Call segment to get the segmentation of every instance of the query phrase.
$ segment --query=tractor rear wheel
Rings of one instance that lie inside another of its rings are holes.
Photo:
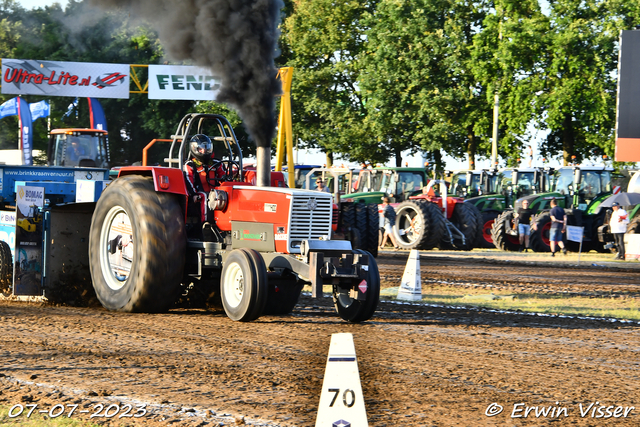
[[[512,227],[513,214],[514,214],[513,210],[506,210],[495,219],[491,231],[492,239],[496,248],[506,251],[516,251],[519,249],[520,245],[518,236],[515,236],[506,232]]]
[[[481,215],[480,229],[477,247],[484,248],[494,248],[496,247],[493,241],[492,234],[492,228],[495,221],[498,216],[498,212],[492,211],[482,212]]]
[[[424,201],[418,202],[410,201],[406,201],[396,206],[396,226],[394,229],[396,240],[401,248],[406,249],[416,249],[425,250],[432,249],[440,243],[446,231],[446,226],[443,215],[438,206],[430,202]]]
[[[464,245],[461,239],[456,239],[454,236],[454,247],[455,249],[468,251],[473,249],[477,239],[479,223],[478,222],[479,212],[477,207],[470,203],[461,202],[463,203],[456,203],[450,222],[464,235]]]
[[[12,284],[13,264],[11,250],[8,244],[4,241],[0,241],[0,294],[3,294],[7,296],[11,294]]]
[[[106,309],[130,312],[162,312],[170,308],[176,300],[180,287],[185,260],[186,236],[183,212],[177,199],[172,194],[155,192],[152,179],[131,174],[115,180],[107,187],[98,201],[92,219],[89,242],[89,256],[92,281],[99,300]]]
[[[366,286],[364,294],[365,300],[358,300],[351,297],[351,291],[354,285],[349,282],[347,286],[343,286],[339,283],[333,286],[333,301],[337,312],[343,320],[354,323],[362,322],[370,319],[375,312],[379,301],[380,289],[380,278],[377,264],[374,257],[366,251],[360,250],[355,250],[353,254],[368,255],[368,270],[366,278],[363,281]]]
[[[268,280],[266,267],[262,256],[254,249],[241,248],[233,250],[224,261],[221,278],[221,297],[224,309],[228,317],[235,321],[252,321],[261,316],[266,306],[268,295]]]
[[[378,255],[379,241],[379,230],[380,216],[378,210],[378,204],[374,203],[367,205],[367,220],[368,218],[367,233],[368,247],[364,249],[370,253],[375,257],[379,256]]]
[[[640,215],[636,215],[628,224],[626,234],[640,234]]]
[[[536,229],[531,229],[530,240],[530,247],[536,252],[550,252],[550,239],[551,219],[550,212],[543,212],[534,216],[531,223],[536,224]]]

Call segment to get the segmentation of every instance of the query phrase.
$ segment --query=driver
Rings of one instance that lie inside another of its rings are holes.
[[[213,158],[213,145],[209,137],[203,134],[197,134],[192,137],[189,143],[190,159],[184,164],[184,172],[186,176],[187,186],[187,190],[194,203],[200,203],[201,220],[204,224],[207,219],[207,195],[212,190],[214,185],[212,184],[224,176],[224,171],[221,162]]]

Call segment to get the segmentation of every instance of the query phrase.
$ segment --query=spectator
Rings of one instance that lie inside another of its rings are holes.
[[[327,192],[325,193],[330,193],[330,189],[325,185],[324,181],[320,178],[319,177],[316,181],[317,188],[315,189],[318,191]]]
[[[528,200],[524,200],[522,203],[522,207],[517,210],[516,215],[515,213],[518,223],[518,233],[520,245],[519,252],[527,252],[529,248],[529,242],[531,226],[531,219],[533,215],[533,211],[528,208],[529,204]]]
[[[383,249],[387,242],[387,239],[390,239],[395,249],[399,249],[398,245],[393,234],[393,228],[395,225],[396,218],[396,214],[394,208],[390,206],[388,197],[382,197],[383,204],[382,202],[384,221],[384,233],[382,241],[379,249]]]
[[[612,205],[613,212],[609,224],[612,235],[613,234],[616,246],[617,246],[618,252],[615,259],[625,260],[625,253],[624,236],[627,230],[627,225],[629,221],[627,212],[615,201]]]
[[[551,218],[551,225],[549,237],[550,239],[550,245],[552,256],[555,256],[555,248],[557,244],[566,256],[566,250],[564,244],[562,235],[566,230],[567,217],[563,208],[558,207],[555,199],[552,199],[550,203],[552,208],[550,212]]]

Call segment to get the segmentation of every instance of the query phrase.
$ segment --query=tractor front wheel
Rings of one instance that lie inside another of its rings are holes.
[[[245,248],[232,250],[224,262],[221,280],[221,296],[224,309],[228,317],[235,321],[253,321],[262,315],[266,305],[268,296],[268,280],[266,267],[263,258],[257,251]]]
[[[488,211],[481,214],[480,232],[479,233],[478,244],[477,246],[481,248],[495,248],[492,236],[492,228],[495,221],[499,214],[494,211]]]
[[[498,216],[494,221],[491,232],[492,238],[496,248],[506,251],[516,251],[519,249],[520,245],[518,236],[507,233],[507,230],[512,228],[513,210],[507,210]]]
[[[537,225],[535,230],[531,229],[530,242],[530,247],[536,252],[550,252],[550,239],[551,219],[550,212],[543,212],[533,217],[532,222]]]
[[[338,283],[333,286],[333,301],[337,312],[343,320],[354,323],[359,323],[370,319],[375,312],[379,301],[380,289],[380,278],[377,264],[372,254],[362,250],[355,250],[354,254],[368,255],[368,271],[365,279],[358,286],[357,291],[361,285],[364,291],[365,300],[359,300],[352,297],[351,292],[353,289],[352,282],[345,286]]]
[[[442,240],[446,231],[444,217],[438,206],[430,202],[421,202],[407,201],[400,204],[396,207],[396,226],[394,229],[396,240],[401,248],[406,249],[418,249],[425,250],[432,249],[438,245]]]
[[[98,201],[92,219],[89,242],[89,256],[92,281],[99,300],[106,309],[129,312],[162,312],[170,308],[177,298],[184,268],[186,237],[183,212],[175,196],[165,193],[157,193],[150,178],[132,175],[116,179],[107,187]]]

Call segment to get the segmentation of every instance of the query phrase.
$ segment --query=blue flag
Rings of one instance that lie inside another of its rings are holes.
[[[42,117],[48,117],[50,113],[50,108],[49,103],[45,100],[39,101],[41,102],[33,103],[29,104],[32,120],[34,121]]]
[[[32,157],[32,150],[33,146],[32,141],[33,137],[31,112],[28,103],[20,97],[16,97],[0,105],[0,119],[8,116],[17,115],[19,119],[20,133],[19,149],[21,149],[23,153],[23,164],[30,166],[33,164]]]
[[[94,98],[87,98],[88,100],[90,111],[90,124],[92,129],[98,129],[107,131],[107,127],[106,118],[102,107],[98,99]]]
[[[19,99],[17,98],[13,98],[9,100],[0,105],[0,119],[9,116],[17,115],[18,114],[17,110],[18,104],[17,100]]]

